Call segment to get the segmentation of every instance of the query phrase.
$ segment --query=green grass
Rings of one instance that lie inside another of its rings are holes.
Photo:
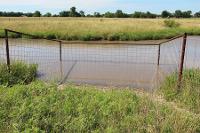
[[[7,86],[11,86],[15,84],[27,84],[31,82],[35,79],[37,70],[37,65],[33,64],[28,65],[24,63],[20,62],[15,62],[11,64],[10,69],[10,73],[9,71],[6,64],[2,63],[0,63],[0,85]]]
[[[173,20],[181,26],[172,28],[166,26],[164,22],[165,19],[134,19],[126,18],[128,19],[121,18],[116,19],[102,18],[0,18],[0,29],[8,28],[14,30],[32,34],[36,35],[38,39],[44,37],[51,39],[74,40],[92,41],[101,40],[105,40],[116,41],[118,40],[123,41],[127,41],[134,40],[132,41],[143,40],[152,40],[165,39],[173,37],[182,34],[186,32],[193,35],[200,35],[200,19],[175,19]],[[0,31],[0,37],[4,37],[4,31],[0,30]],[[17,35],[12,33],[11,37],[20,37]]]
[[[175,73],[168,77],[166,79],[161,87],[159,91],[168,101],[173,101],[177,103],[180,107],[183,107],[193,112],[200,114],[200,69],[191,69],[189,70],[185,70],[183,73],[182,87],[181,87],[180,91],[178,91],[177,86],[177,74]]]
[[[183,74],[182,89],[178,92],[176,88],[177,79],[176,74],[167,77],[159,92],[169,101],[173,101],[179,105],[180,109],[165,102],[160,102],[148,96],[142,95],[138,95],[137,92],[125,89],[121,90],[104,90],[91,86],[78,86],[70,85],[58,90],[58,86],[53,84],[48,84],[41,81],[37,81],[31,82],[35,79],[37,67],[36,65],[28,65],[21,62],[12,63],[10,73],[9,73],[5,64],[0,64],[0,132],[100,132],[114,132],[130,132],[177,133],[200,133],[200,97],[200,69],[185,70]]]
[[[177,111],[170,107],[160,104],[155,103],[146,97],[139,97],[133,92],[129,90],[108,90],[104,91],[96,89],[95,87],[85,86],[79,86],[79,87],[71,85],[67,86],[64,90],[58,90],[56,85],[48,85],[42,82],[37,81],[27,85],[16,85],[10,88],[0,87],[0,132],[114,132],[112,133],[121,132],[151,132],[158,133],[162,132],[167,133],[188,133],[200,131],[200,118],[187,113]]]

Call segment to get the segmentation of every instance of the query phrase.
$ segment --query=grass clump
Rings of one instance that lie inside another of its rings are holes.
[[[174,20],[167,19],[169,20],[164,20],[164,25],[167,27],[172,28],[176,28],[180,26],[180,23],[179,23]]]
[[[177,81],[178,77],[176,76],[179,74],[175,73],[171,75],[172,76],[167,77],[160,89],[161,90],[159,90],[168,101],[173,101],[177,103],[182,107],[184,107],[196,113],[200,114],[200,69],[191,69],[189,70],[185,70],[183,73],[183,77],[180,90],[177,89]]]
[[[27,84],[31,82],[35,79],[37,70],[37,65],[33,64],[28,65],[24,63],[20,62],[15,62],[10,65],[10,73],[9,71],[6,64],[0,64],[0,85],[7,86],[11,86],[17,84]]]
[[[104,91],[95,89],[94,87],[86,86],[73,86],[69,85],[62,90],[58,90],[56,85],[48,85],[41,82],[37,81],[27,85],[16,85],[9,88],[0,88],[0,132],[160,132],[174,132],[178,133],[185,132],[198,132],[200,128],[200,119],[190,114],[179,112],[170,107],[160,104],[155,103],[146,97],[138,97],[134,92],[127,90],[108,90]]]

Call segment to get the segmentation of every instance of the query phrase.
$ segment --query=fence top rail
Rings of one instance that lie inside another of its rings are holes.
[[[159,45],[161,45],[165,43],[169,42],[181,37],[184,37],[184,34],[187,34],[185,33],[181,35],[179,35],[177,36],[167,40],[160,43]]]
[[[23,35],[28,36],[34,37],[37,38],[39,36],[28,34],[29,33],[24,33],[12,30],[8,29],[3,29],[6,31],[14,33]],[[59,42],[59,43],[63,41],[55,39],[50,39],[43,37],[44,38],[40,38],[43,39],[51,41]]]
[[[85,42],[84,40],[84,43],[88,43],[91,44],[93,43],[102,44],[100,43],[105,44],[116,44],[114,43],[121,44],[126,44],[140,45],[141,43],[132,42],[128,42],[128,44],[127,42],[123,42],[119,41],[121,42],[115,42],[117,41],[113,42],[104,41],[106,42],[102,41],[100,42],[96,41],[92,42],[88,41]],[[184,36],[184,34],[180,35],[179,35],[170,39],[165,40],[161,42],[153,43],[145,43],[142,45],[161,45],[163,44],[171,41]],[[61,43],[62,42],[64,44],[72,44],[70,43],[75,44],[83,43],[82,41],[71,41],[73,42],[64,41],[56,39],[49,39],[44,37],[40,39],[50,40],[48,41],[53,41]],[[23,35],[27,36],[31,36],[35,38],[38,38],[38,36],[26,33],[24,33],[8,29],[3,29],[5,30],[9,32],[10,32]]]

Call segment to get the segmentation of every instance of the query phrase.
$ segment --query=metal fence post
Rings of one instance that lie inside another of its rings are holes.
[[[187,33],[185,33],[183,37],[182,49],[181,50],[181,55],[179,67],[178,78],[178,89],[180,89],[182,80],[183,68],[185,55],[185,51],[187,42]]]
[[[5,29],[5,39],[6,49],[6,53],[7,65],[9,72],[10,70],[10,59],[9,48],[8,35],[8,31],[9,30]]]
[[[60,61],[62,61],[62,43],[63,42],[59,41],[59,47],[60,53],[59,51],[60,55]]]
[[[160,63],[160,52],[161,44],[159,44],[158,51],[158,57],[157,64],[159,67]]]

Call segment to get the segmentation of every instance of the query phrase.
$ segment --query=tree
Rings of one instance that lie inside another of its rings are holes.
[[[40,11],[36,11],[33,13],[33,17],[41,17],[41,15]]]
[[[125,17],[125,15],[122,10],[117,10],[115,13],[115,17],[120,18],[121,18]]]
[[[194,17],[198,17],[199,19],[200,15],[200,10],[198,13],[197,11],[194,15]]]
[[[93,15],[89,14],[85,15],[88,17],[93,17]]]
[[[149,12],[149,11],[147,12],[146,13],[146,18],[156,18],[158,16],[155,14]]]
[[[52,14],[48,12],[49,13],[47,13],[42,16],[47,17],[51,17],[52,15]]]
[[[85,12],[84,11],[80,11],[79,13],[81,17],[85,17]]]
[[[33,13],[25,13],[24,15],[28,17],[33,17]]]
[[[132,18],[140,18],[141,16],[141,12],[136,12],[138,11],[135,12],[132,14],[131,15]]]
[[[102,17],[102,15],[98,12],[94,12],[94,17]]]
[[[114,18],[115,16],[115,14],[110,12],[106,12],[103,16],[107,18]]]
[[[61,11],[59,14],[60,17],[69,17],[70,12],[68,11]]]
[[[182,17],[185,18],[191,18],[192,16],[192,11],[188,10],[190,11],[186,11],[182,12]]]
[[[172,17],[172,14],[166,10],[162,12],[161,15],[162,18],[167,18]]]
[[[80,17],[82,15],[76,11],[76,7],[71,7],[70,10],[69,16],[72,17]]]
[[[174,14],[174,15],[176,18],[180,18],[184,15],[182,15],[182,11],[180,10],[176,10]]]

